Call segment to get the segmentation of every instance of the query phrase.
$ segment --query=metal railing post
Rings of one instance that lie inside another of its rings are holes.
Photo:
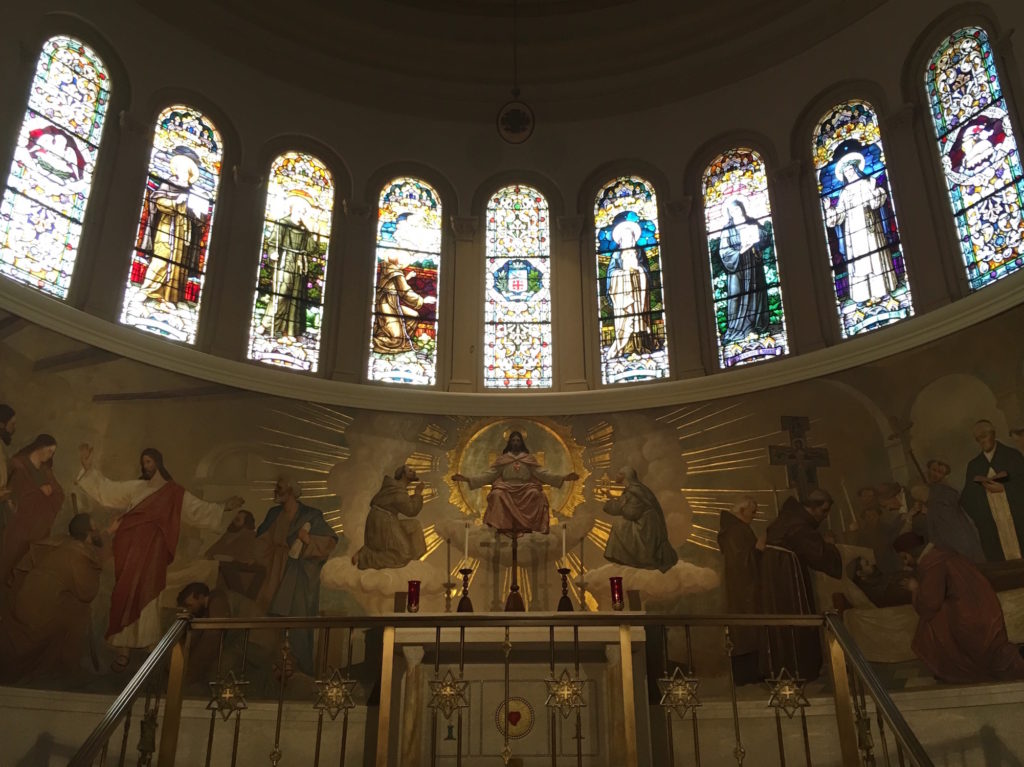
[[[394,647],[395,643],[395,628],[392,624],[383,628],[383,654],[380,685],[380,693],[375,764],[379,767],[387,767],[390,733],[391,703]]]
[[[174,767],[181,720],[185,673],[188,659],[188,632],[183,632],[180,638],[171,649],[167,687],[164,705],[164,713],[156,767]]]
[[[631,631],[629,625],[620,625],[619,630],[623,707],[623,719],[626,763],[627,767],[638,767],[638,746],[635,697],[632,652]]]
[[[824,629],[829,662],[832,676],[835,711],[837,722],[842,762],[846,767],[858,767],[860,762],[852,695],[844,650],[826,622]]]

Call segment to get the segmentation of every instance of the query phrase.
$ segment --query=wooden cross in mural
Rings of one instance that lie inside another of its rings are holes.
[[[809,418],[797,416],[781,416],[781,429],[789,432],[790,445],[772,445],[768,446],[770,465],[786,465],[789,488],[796,490],[799,500],[805,501],[809,492],[818,486],[817,469],[830,466],[827,448],[808,447],[806,443],[806,435],[809,430]]]

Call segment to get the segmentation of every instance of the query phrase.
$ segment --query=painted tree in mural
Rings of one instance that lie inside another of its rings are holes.
[[[846,337],[888,325],[913,315],[913,304],[904,261],[877,116],[870,104],[860,99],[837,104],[821,118],[815,129],[812,148],[822,214],[842,335]]]
[[[0,206],[0,274],[62,299],[66,298],[72,277],[110,96],[110,80],[104,64],[92,49],[74,38],[59,36],[46,40],[37,63],[10,170]]]
[[[657,199],[653,187],[640,177],[617,177],[598,192],[594,211],[595,223],[602,382],[606,384],[664,378],[669,375],[669,366],[659,241]]]
[[[730,367],[772,358],[788,352],[784,310],[776,256],[775,238],[764,163],[759,153],[750,148],[734,148],[720,154],[705,169],[702,180],[703,203],[710,262],[716,328],[720,366]]]
[[[308,154],[289,152],[275,159],[270,169],[263,236],[255,298],[250,328],[249,358],[269,364],[312,372],[317,370],[321,338],[325,282],[332,215],[334,186],[330,172],[320,160]]]
[[[484,382],[488,388],[546,388],[552,386],[552,354],[549,228],[548,202],[537,190],[526,186],[513,185],[499,190],[492,197],[487,208],[486,275],[484,347]]]
[[[438,309],[437,305],[441,260],[442,206],[437,192],[425,182],[411,178],[396,178],[384,187],[379,200],[371,335],[368,377],[371,381],[426,385],[433,385],[436,380]]]
[[[164,109],[157,119],[148,174],[122,309],[121,322],[145,331],[190,344],[195,342],[222,159],[222,142],[217,130],[202,113],[188,106],[176,105]]]
[[[1024,173],[988,34],[982,28],[968,27],[954,32],[934,51],[924,78],[945,179],[969,283],[972,291],[988,285],[1024,266]]]

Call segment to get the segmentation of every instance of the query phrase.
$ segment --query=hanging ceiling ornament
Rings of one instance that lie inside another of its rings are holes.
[[[512,99],[503,105],[498,112],[496,123],[498,132],[502,139],[511,144],[520,144],[526,141],[533,133],[535,122],[533,111],[525,102],[519,100],[520,92],[518,80],[518,0],[513,0],[513,86],[511,90]]]

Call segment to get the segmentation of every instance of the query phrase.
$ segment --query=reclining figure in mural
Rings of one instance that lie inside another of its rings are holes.
[[[470,477],[459,473],[452,475],[452,481],[468,483],[474,490],[490,483],[491,489],[487,497],[487,506],[483,519],[484,523],[498,530],[513,532],[535,532],[548,533],[550,520],[549,503],[543,489],[544,484],[560,488],[564,481],[576,481],[580,476],[574,472],[564,475],[555,475],[545,470],[527,448],[522,433],[518,431],[511,431],[507,444],[488,472]]]
[[[603,507],[604,513],[617,517],[612,526],[603,556],[611,562],[642,569],[655,569],[665,573],[678,562],[678,555],[669,540],[664,513],[654,493],[638,479],[636,471],[630,467],[623,467],[615,479],[624,486],[623,493],[619,497],[608,500]]]
[[[410,484],[420,482],[416,471],[405,464],[396,469],[392,476],[385,476],[380,489],[370,501],[370,509],[365,523],[364,544],[352,559],[359,569],[375,569],[400,568],[426,554],[426,543],[421,523],[411,518],[419,514],[423,506],[423,483],[417,484],[411,496],[407,489]]]

